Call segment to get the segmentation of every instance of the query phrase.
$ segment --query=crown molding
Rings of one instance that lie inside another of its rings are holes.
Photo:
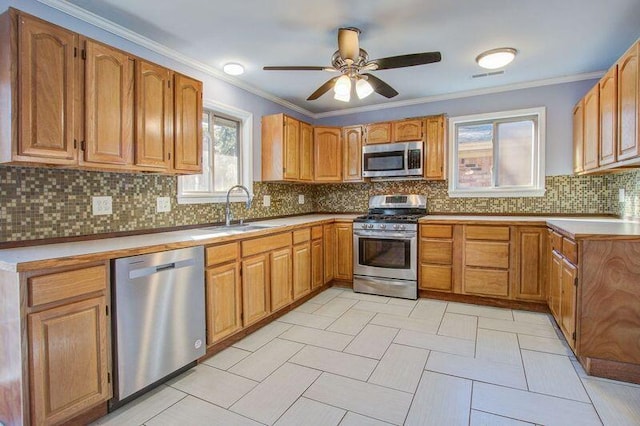
[[[605,70],[596,72],[584,73],[572,75],[512,84],[488,88],[471,90],[445,94],[424,97],[407,100],[391,102],[360,107],[344,109],[314,114],[315,119],[347,115],[350,114],[360,113],[427,103],[443,101],[504,92],[545,86],[600,78],[605,74]]]
[[[228,75],[211,66],[187,56],[162,44],[154,41],[120,25],[75,5],[62,0],[36,0],[40,3],[55,9],[80,20],[161,55],[233,85],[265,99],[281,105],[311,118],[315,118],[313,112],[292,103]]]

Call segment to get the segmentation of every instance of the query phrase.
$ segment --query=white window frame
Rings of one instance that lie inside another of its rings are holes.
[[[203,100],[203,108],[239,121],[240,125],[240,184],[245,186],[253,198],[253,114],[249,112],[212,100]],[[225,203],[226,203],[226,191],[215,191],[192,193],[183,193],[182,186],[181,177],[177,178],[177,204]],[[230,200],[234,202],[242,201],[246,201],[246,193],[235,191],[230,195]],[[213,148],[209,151],[213,154]]]
[[[545,145],[546,123],[546,107],[541,107],[533,108],[453,117],[449,118],[449,127],[448,131],[449,137],[449,184],[448,193],[450,197],[540,197],[545,195]],[[532,163],[533,177],[531,186],[481,188],[477,189],[469,188],[462,189],[457,187],[458,181],[458,150],[456,136],[456,126],[460,124],[471,124],[475,122],[519,118],[517,117],[536,116],[537,120],[536,136],[533,142],[533,150]]]

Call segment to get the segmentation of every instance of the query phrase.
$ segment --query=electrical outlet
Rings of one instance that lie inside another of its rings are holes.
[[[271,197],[268,195],[264,195],[263,198],[263,206],[266,207],[270,207],[271,201]]]
[[[623,203],[624,201],[625,203],[625,189],[623,188],[619,188],[619,202]]]
[[[298,203],[300,204],[304,204],[305,202],[305,198],[303,194],[299,194],[298,197]]]
[[[95,217],[95,215],[107,215],[112,214],[112,196],[92,196],[92,213]]]
[[[157,213],[164,212],[170,212],[171,208],[170,197],[157,197],[156,211]]]

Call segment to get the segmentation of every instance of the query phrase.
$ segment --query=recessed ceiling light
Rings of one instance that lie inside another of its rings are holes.
[[[495,69],[503,67],[513,61],[517,53],[517,50],[513,48],[498,48],[496,49],[489,50],[482,53],[476,57],[476,62],[482,67],[488,69]]]
[[[240,75],[244,73],[244,68],[241,64],[235,63],[228,63],[223,66],[223,71],[227,74],[235,76]]]

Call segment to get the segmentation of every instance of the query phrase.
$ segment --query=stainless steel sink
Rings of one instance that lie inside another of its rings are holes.
[[[204,230],[217,232],[224,233],[241,233],[259,230],[266,229],[275,227],[272,225],[248,224],[234,224],[236,225],[222,226],[218,226],[202,228],[200,229]]]

